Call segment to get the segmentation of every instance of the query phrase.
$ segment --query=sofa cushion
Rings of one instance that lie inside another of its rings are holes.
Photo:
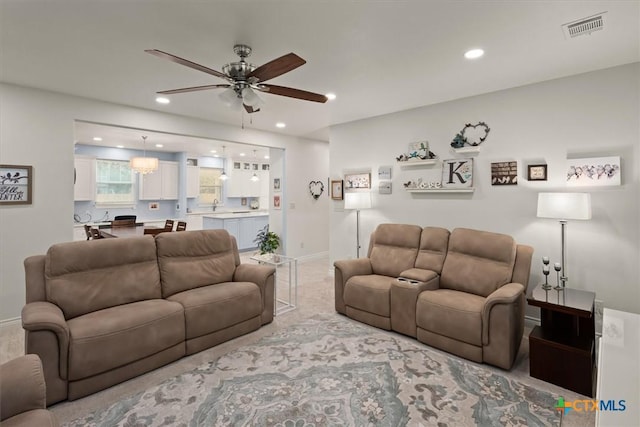
[[[371,313],[386,317],[390,317],[390,292],[391,284],[395,279],[395,277],[375,275],[353,276],[347,281],[344,291],[344,300],[346,305],[355,308]]]
[[[60,425],[54,413],[45,409],[37,409],[24,412],[2,421],[2,427],[34,427],[38,426],[55,427]]]
[[[373,274],[395,277],[399,276],[401,272],[413,267],[415,262],[418,251],[422,229],[418,225],[395,224],[381,224],[376,229],[371,240],[372,245],[369,252],[369,256],[371,263]]]
[[[439,274],[441,273],[448,247],[450,233],[448,229],[436,227],[424,227],[421,234],[419,249],[415,262],[415,267],[420,269],[431,270]]]
[[[185,341],[185,324],[183,307],[178,303],[160,299],[154,299],[108,308],[77,317],[68,321],[71,339],[69,349],[69,380],[78,380],[117,368],[139,360]]]
[[[158,263],[161,274],[162,296],[166,298],[177,293],[187,290],[219,283],[232,281],[236,265],[236,250],[232,242],[232,238],[226,230],[218,229],[214,230],[191,231],[176,233],[161,233],[156,236]]]
[[[262,301],[260,289],[255,283],[247,282],[226,282],[185,291],[171,296],[168,300],[178,302],[185,308],[186,338],[190,339],[199,337],[240,323],[247,320],[262,315]]]
[[[94,241],[72,242],[57,244],[50,247],[45,258],[45,284],[47,299],[61,308],[67,320],[69,319],[106,308],[148,299],[161,298],[159,273],[156,255],[156,246],[153,236],[103,239]]]
[[[460,228],[452,230],[449,241],[448,250],[442,271],[440,282],[441,288],[452,289],[475,294],[481,296],[486,297],[503,285],[511,281],[514,267],[516,251],[516,244],[512,236],[496,233]]]
[[[416,313],[416,323],[419,328],[460,341],[477,346],[482,346],[482,318],[481,313],[485,298],[472,294],[446,289],[422,292],[418,298]]]

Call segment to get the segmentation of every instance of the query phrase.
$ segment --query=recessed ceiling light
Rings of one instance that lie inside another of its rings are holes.
[[[124,148],[124,146],[122,145],[117,145],[116,148]]]
[[[278,122],[277,124],[276,122],[276,127],[279,128],[285,128],[286,126],[286,124],[282,122]]]
[[[475,59],[479,58],[484,55],[484,50],[482,49],[472,49],[464,53],[465,58],[470,59]]]
[[[217,154],[214,155],[215,158],[219,158],[220,156]]]
[[[217,150],[210,150],[211,153],[217,153]]]
[[[155,144],[155,147],[160,148],[164,147],[163,146],[163,144]]]
[[[336,95],[333,93],[328,93],[324,95],[329,99],[327,100],[330,100],[331,101],[336,99]]]
[[[245,156],[245,153],[240,153],[240,156]]]
[[[104,140],[100,137],[93,137],[93,141],[101,141]]]
[[[265,154],[264,159],[269,159],[270,158],[267,154],[266,156]]]
[[[157,97],[156,100],[157,103],[164,104],[169,104],[171,100],[165,97]]]

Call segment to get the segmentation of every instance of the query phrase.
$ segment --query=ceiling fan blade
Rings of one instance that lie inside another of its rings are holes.
[[[247,79],[254,77],[260,82],[271,79],[288,72],[305,64],[306,61],[294,53],[289,53],[260,66],[247,75]]]
[[[217,85],[207,85],[192,87],[183,88],[170,90],[160,91],[156,92],[159,94],[166,94],[164,95],[191,92],[205,90],[220,88],[227,88],[231,86],[228,84],[219,84]]]
[[[150,49],[144,51],[161,58],[167,59],[171,61],[214,76],[229,80],[228,76],[218,71],[209,68],[204,66],[182,58],[156,49]]]
[[[248,114],[254,113],[260,111],[260,109],[258,108],[254,109],[254,108],[246,104],[243,104],[244,107]]]
[[[264,92],[289,97],[321,103],[324,103],[329,99],[324,95],[297,89],[267,84],[263,85],[259,85],[261,86],[260,90]]]

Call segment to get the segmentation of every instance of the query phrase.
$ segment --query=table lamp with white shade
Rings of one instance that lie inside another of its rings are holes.
[[[359,258],[359,251],[361,247],[359,239],[359,234],[360,210],[365,209],[371,208],[371,199],[370,192],[345,192],[345,198],[344,209],[349,210],[356,210],[357,222],[357,258]]]
[[[591,219],[591,201],[590,194],[586,193],[538,193],[537,217],[558,219],[561,225],[561,244],[562,248],[561,259],[561,266],[562,274],[561,279],[563,289],[568,281],[568,276],[566,272],[566,232],[567,220],[587,220]]]

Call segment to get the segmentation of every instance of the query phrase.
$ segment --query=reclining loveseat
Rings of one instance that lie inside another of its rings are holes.
[[[26,353],[35,353],[41,358],[46,382],[47,405],[66,399],[73,400],[142,374],[181,358],[258,329],[274,319],[274,267],[241,263],[235,239],[224,230],[202,230],[134,237],[62,243],[51,246],[46,254],[29,257],[25,261],[27,303],[22,311],[22,325],[26,332]]]
[[[506,369],[512,367],[522,339],[524,327],[525,293],[528,283],[533,249],[529,246],[517,244],[511,236],[497,233],[461,228],[450,231],[443,228],[401,224],[380,224],[371,236],[367,258],[335,261],[335,311],[354,319],[382,329],[391,330],[416,338],[421,342],[471,360],[490,364]]]

